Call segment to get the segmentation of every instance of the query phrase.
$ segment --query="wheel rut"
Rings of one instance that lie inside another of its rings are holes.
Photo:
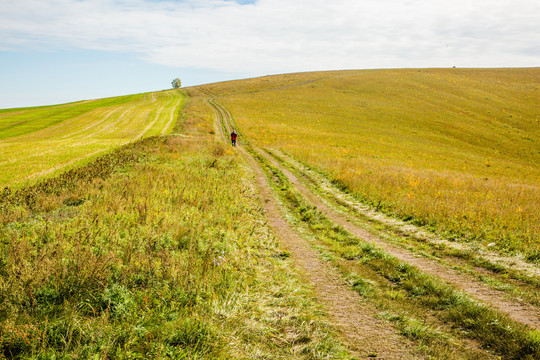
[[[378,247],[397,258],[416,267],[427,274],[433,275],[445,281],[475,299],[505,314],[515,321],[529,326],[535,329],[540,329],[540,310],[532,305],[509,299],[504,292],[493,289],[471,276],[446,267],[434,260],[419,256],[398,246],[393,245],[378,237],[352,222],[351,218],[339,213],[325,204],[319,196],[307,188],[301,180],[274,158],[258,148],[257,153],[262,156],[283,172],[299,192],[331,221],[341,226],[351,234]]]
[[[259,163],[241,146],[237,149],[254,171],[256,183],[262,202],[266,217],[280,243],[289,251],[295,263],[311,286],[316,297],[320,301],[350,350],[363,358],[373,356],[382,359],[423,359],[424,357],[417,353],[412,342],[400,335],[398,331],[386,321],[377,317],[378,310],[372,305],[363,301],[359,294],[350,289],[349,285],[342,279],[337,270],[331,267],[329,263],[321,259],[317,251],[291,227],[285,218],[271,189],[265,174]],[[228,137],[225,132],[231,130],[231,115],[213,99],[208,99],[207,102],[213,110],[216,117],[216,125],[223,139],[228,143]]]

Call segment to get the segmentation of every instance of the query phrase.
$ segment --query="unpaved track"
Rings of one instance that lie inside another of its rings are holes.
[[[461,242],[451,241],[437,236],[417,226],[398,219],[390,217],[382,213],[377,212],[368,206],[360,203],[353,196],[338,189],[328,179],[294,159],[280,151],[264,149],[271,154],[280,162],[290,168],[295,169],[301,180],[310,180],[305,182],[313,193],[315,187],[317,193],[326,195],[319,197],[325,199],[325,203],[329,203],[328,198],[332,198],[338,203],[342,203],[358,214],[358,218],[369,219],[389,227],[407,237],[411,236],[431,245],[440,246],[462,252],[466,252],[475,251],[475,257],[479,260],[484,260],[503,267],[511,269],[527,277],[534,278],[540,278],[540,266],[534,264],[524,260],[522,256],[510,255],[503,254],[492,251],[488,248],[480,246],[476,242],[474,245]],[[314,184],[309,187],[309,183]]]
[[[257,186],[261,196],[266,218],[280,242],[290,253],[297,266],[312,286],[315,294],[322,304],[352,351],[364,358],[370,355],[376,355],[380,359],[419,359],[424,358],[415,352],[413,343],[402,336],[387,321],[374,317],[379,311],[371,304],[363,302],[360,296],[349,287],[341,278],[337,271],[319,257],[317,251],[312,248],[306,240],[293,230],[281,213],[276,199],[258,162],[240,146],[239,152],[244,156],[255,173]],[[227,143],[229,135],[224,132],[230,130],[230,115],[223,107],[213,100],[206,101],[214,111],[219,132]]]
[[[441,264],[434,260],[423,257],[419,257],[400,247],[387,243],[382,239],[371,234],[367,231],[354,223],[346,216],[339,213],[322,202],[321,198],[310,190],[292,173],[275,159],[262,150],[255,150],[262,156],[279,168],[305,198],[333,222],[340,225],[351,234],[367,242],[374,244],[386,252],[428,274],[436,276],[476,299],[488,305],[505,314],[517,322],[528,325],[533,328],[540,329],[540,310],[532,305],[508,299],[505,293],[491,288],[469,275],[460,273]]]

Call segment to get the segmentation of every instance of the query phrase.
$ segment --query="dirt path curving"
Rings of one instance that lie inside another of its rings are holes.
[[[310,190],[293,174],[273,157],[261,150],[255,150],[262,156],[280,169],[302,195],[322,212],[333,222],[340,225],[351,234],[367,242],[374,244],[386,252],[428,274],[436,276],[481,302],[498,310],[518,322],[540,330],[540,309],[531,305],[507,298],[507,294],[489,287],[472,276],[458,272],[443,265],[434,260],[418,256],[400,247],[393,245],[374,235],[352,222],[350,218],[336,211],[325,204],[320,197]]]
[[[384,320],[375,316],[379,311],[371,304],[362,301],[360,295],[350,289],[349,285],[343,281],[338,272],[326,262],[320,258],[318,252],[311,247],[309,243],[293,230],[281,212],[277,201],[258,162],[244,148],[238,147],[239,151],[254,171],[257,185],[266,217],[275,234],[281,243],[290,253],[297,266],[311,285],[315,295],[320,301],[345,341],[350,350],[363,358],[373,356],[382,359],[418,359],[425,358],[414,350],[414,344],[399,334],[397,330]],[[229,129],[229,113],[213,99],[207,101],[213,110],[216,117],[216,123],[224,141],[228,142],[228,138],[225,134],[223,128]]]

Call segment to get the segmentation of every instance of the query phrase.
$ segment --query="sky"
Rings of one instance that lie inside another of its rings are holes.
[[[173,78],[179,77],[185,86],[274,74],[304,71],[356,69],[445,67],[540,67],[540,0],[213,0],[0,0],[0,108],[43,105],[168,89]]]

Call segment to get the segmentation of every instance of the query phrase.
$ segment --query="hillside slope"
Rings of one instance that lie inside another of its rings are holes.
[[[170,132],[178,116],[184,98],[176,89],[160,92],[132,95],[51,106],[21,109],[9,109],[0,111],[0,187],[9,186],[18,186],[47,177],[77,166],[97,155],[127,142],[141,138]]]
[[[289,250],[296,266],[300,268],[345,339],[360,356],[381,356],[386,359],[412,359],[415,355],[408,353],[408,346],[391,335],[392,330],[372,317],[389,320],[400,333],[420,346],[423,353],[443,359],[492,358],[494,353],[509,359],[537,359],[540,355],[538,331],[540,327],[538,267],[513,256],[503,256],[475,245],[473,252],[462,244],[446,241],[404,222],[389,218],[361,204],[322,174],[317,173],[279,151],[257,148],[242,135],[238,151],[254,171],[267,220],[280,242]],[[229,143],[229,135],[236,126],[231,114],[210,91],[197,88],[189,90],[192,101],[206,102],[215,113],[215,136]],[[346,283],[362,298],[357,299],[342,286]],[[480,347],[469,347],[471,338],[481,343]]]
[[[31,187],[25,187],[0,202],[0,359],[249,359],[255,354],[260,358],[303,359],[323,358],[348,360],[352,358],[325,316],[267,225],[251,180],[251,174],[236,155],[224,145],[211,141],[212,118],[190,116],[199,109],[192,105],[188,121],[180,122],[183,132],[137,140],[74,170]]]
[[[85,160],[85,165],[33,185],[0,191],[0,344],[0,358],[126,358],[217,359],[221,358],[346,359],[356,358],[537,359],[540,355],[540,268],[537,238],[538,196],[538,106],[535,99],[538,70],[451,70],[359,71],[293,74],[193,87],[180,94],[171,91],[146,94],[105,106],[87,102],[42,108],[13,110],[5,127],[14,130],[0,145],[12,144],[18,172],[42,166],[36,176],[62,171]],[[54,156],[73,156],[71,148],[131,142],[92,161],[78,157],[59,163]],[[441,89],[459,74],[471,83],[458,82],[455,99]],[[233,126],[240,132],[238,149],[226,144]],[[50,121],[46,126],[25,117],[33,112]],[[496,249],[521,251],[526,257],[503,254]],[[447,236],[440,236],[415,225],[427,225]],[[416,83],[429,83],[432,90],[416,90]],[[403,217],[403,221],[381,214],[379,210]],[[43,139],[52,139],[46,149]]]
[[[540,140],[540,68],[525,69],[426,69],[350,71],[290,74],[206,85],[202,87],[217,96],[232,113],[241,131],[258,146],[280,149],[327,173],[336,181],[356,193],[358,198],[380,209],[422,225],[428,225],[450,237],[465,241],[475,240],[485,244],[495,242],[500,249],[525,251],[533,261],[538,254],[540,190],[539,186]]]

